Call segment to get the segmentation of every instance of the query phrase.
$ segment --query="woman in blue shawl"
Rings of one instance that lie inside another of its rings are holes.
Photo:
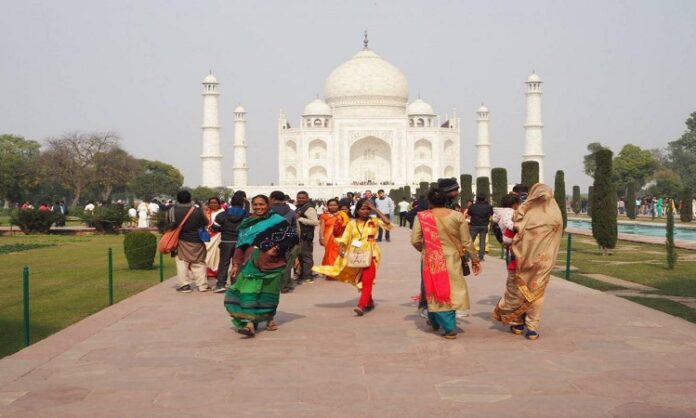
[[[226,291],[224,305],[232,318],[232,322],[238,332],[252,338],[259,322],[267,322],[266,330],[273,331],[278,327],[273,321],[279,301],[280,284],[284,270],[291,264],[286,259],[286,251],[299,243],[298,237],[294,229],[285,218],[270,210],[270,200],[264,195],[258,195],[251,200],[253,215],[240,223],[237,244],[233,258],[231,274],[237,281]]]

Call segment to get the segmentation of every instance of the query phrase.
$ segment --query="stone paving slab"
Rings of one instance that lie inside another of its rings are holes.
[[[429,331],[424,320],[417,315],[411,296],[418,292],[418,256],[407,243],[407,230],[394,231],[392,243],[382,243],[384,258],[375,292],[378,309],[359,319],[351,313],[358,294],[348,285],[321,280],[301,287],[294,293],[282,296],[276,333],[261,330],[255,339],[245,339],[232,331],[220,295],[209,293],[175,294],[172,279],[104,310],[24,350],[0,360],[0,417],[226,417],[230,416],[299,417],[410,417],[437,416],[563,417],[696,417],[696,324],[560,279],[553,279],[547,295],[540,340],[533,342],[512,334],[488,318],[505,285],[505,269],[501,260],[489,256],[481,276],[468,279],[472,304],[471,315],[459,321],[462,331],[457,340],[446,340]]]

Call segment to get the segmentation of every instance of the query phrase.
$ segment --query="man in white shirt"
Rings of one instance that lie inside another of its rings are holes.
[[[384,190],[380,189],[377,194],[377,197],[374,201],[376,208],[380,211],[387,217],[391,220],[394,215],[394,202],[390,197],[386,196]],[[378,232],[377,243],[382,241],[383,230],[381,227]],[[387,230],[385,234],[385,238],[388,243],[390,240],[390,232]]]
[[[403,197],[401,201],[401,202],[398,203],[399,217],[399,226],[401,227],[405,227],[407,222],[406,217],[408,213],[410,207],[410,203],[407,201],[405,197]]]

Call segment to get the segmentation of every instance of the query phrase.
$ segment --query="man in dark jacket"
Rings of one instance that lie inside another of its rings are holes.
[[[167,216],[171,229],[176,229],[190,211],[192,212],[184,224],[179,237],[179,243],[176,251],[172,253],[176,260],[177,278],[179,285],[176,292],[183,293],[192,293],[191,280],[188,276],[188,271],[192,273],[199,291],[204,292],[212,290],[207,283],[207,267],[205,263],[206,251],[205,245],[201,240],[198,233],[199,228],[207,228],[209,222],[203,211],[191,203],[191,193],[183,190],[177,193],[177,204],[168,211]]]
[[[216,293],[222,293],[226,291],[226,286],[231,259],[234,253],[238,236],[238,230],[239,226],[243,220],[248,214],[245,209],[246,195],[243,191],[236,191],[232,197],[231,202],[231,206],[225,211],[218,214],[214,221],[213,230],[221,232],[220,251],[220,258],[217,270],[217,284],[213,291]],[[233,277],[230,282],[233,284],[236,278]]]
[[[281,191],[273,191],[269,196],[272,210],[285,218],[291,226],[295,226],[297,217],[295,213],[286,202],[286,195]],[[286,252],[286,260],[289,267],[285,269],[281,284],[281,292],[286,293],[291,292],[295,286],[292,279],[292,274],[293,270],[292,265],[300,250],[299,245],[295,245]]]
[[[300,237],[300,258],[301,268],[300,279],[307,283],[313,283],[314,279],[312,274],[313,260],[313,244],[315,228],[320,224],[314,202],[310,200],[308,193],[304,191],[297,192],[296,200],[297,208],[296,212],[297,216],[297,227]]]
[[[469,208],[468,213],[470,217],[470,231],[472,241],[475,241],[477,234],[479,237],[479,258],[482,262],[484,260],[486,240],[490,218],[493,214],[493,207],[486,201],[486,197],[483,193],[476,196],[476,202]]]

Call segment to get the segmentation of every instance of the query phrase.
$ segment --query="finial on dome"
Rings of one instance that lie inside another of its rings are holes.
[[[363,42],[364,46],[364,49],[368,49],[368,44],[369,42],[368,37],[368,33],[366,29],[364,32],[364,38]]]

